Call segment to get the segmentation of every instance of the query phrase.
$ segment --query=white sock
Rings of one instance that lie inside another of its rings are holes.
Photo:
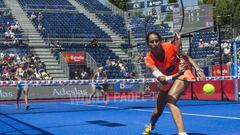
[[[187,135],[187,133],[185,132],[182,132],[178,133],[178,135]]]

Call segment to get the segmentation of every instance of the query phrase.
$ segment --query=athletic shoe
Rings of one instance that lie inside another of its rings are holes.
[[[29,109],[29,105],[25,105],[25,110],[28,110]]]
[[[187,135],[187,133],[185,132],[180,132],[182,133],[178,133],[178,135]]]
[[[155,127],[151,125],[153,124],[148,124],[145,128],[142,134],[143,135],[150,135],[151,132],[154,128]]]
[[[19,104],[16,104],[16,108],[18,111],[19,107]]]

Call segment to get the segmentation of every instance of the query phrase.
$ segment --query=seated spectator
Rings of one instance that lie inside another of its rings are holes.
[[[44,64],[40,62],[38,57],[34,57],[34,56],[30,54],[29,56],[21,56],[17,54],[14,52],[10,52],[7,50],[2,53],[0,53],[0,65],[1,63],[0,70],[0,76],[1,80],[16,80],[16,74],[15,76],[18,67],[20,66],[24,67],[25,70],[26,68],[26,74],[27,72],[28,79],[33,80],[48,79],[52,79],[47,72]],[[8,52],[9,53],[4,53],[4,52]],[[38,71],[40,70],[41,72]]]
[[[36,69],[35,72],[34,72],[36,80],[41,80],[41,75]]]
[[[12,40],[13,39],[15,39],[15,35],[12,28],[10,27],[8,27],[9,38]]]
[[[223,49],[229,46],[231,47],[231,44],[229,40],[227,41],[225,41],[225,42],[221,44],[222,49]]]
[[[225,47],[224,50],[224,55],[230,55],[231,50],[230,45],[229,45]]]
[[[138,63],[142,61],[143,61],[144,57],[143,53],[139,52],[138,51],[135,57],[135,59]]]
[[[40,30],[40,33],[43,29],[43,25],[40,23],[39,23],[37,28],[39,32]]]
[[[46,65],[45,65],[44,61],[40,61],[39,68],[39,72],[41,72],[45,70],[46,69]]]
[[[210,42],[210,46],[212,47],[216,47],[218,43],[218,42],[214,37]]]
[[[20,28],[20,26],[18,22],[16,22],[14,27],[15,31],[18,31]]]
[[[37,15],[36,17],[35,12],[32,12],[30,19],[33,21],[37,18]]]
[[[129,77],[129,78],[134,79],[136,78],[136,76],[135,72],[130,72]]]
[[[0,31],[3,31],[4,29],[4,25],[0,23]]]
[[[239,32],[235,40],[240,40],[240,34]]]
[[[106,61],[106,66],[109,67],[107,66],[112,66],[112,61],[110,55]]]
[[[74,78],[75,80],[79,80],[80,79],[79,76],[78,72],[76,70],[74,73]]]
[[[46,70],[42,72],[41,73],[41,80],[50,80],[52,79],[48,77],[50,77],[47,71]]]
[[[98,43],[97,39],[94,38],[91,42],[91,44],[90,42],[91,47],[98,47]]]
[[[38,15],[37,20],[38,18],[38,22],[40,22],[43,18],[43,16],[41,12],[39,12]]]
[[[198,44],[198,48],[204,48],[205,46],[205,44],[201,38]]]
[[[54,51],[54,44],[52,40],[49,44],[49,47],[52,54]]]
[[[7,30],[4,34],[4,35],[6,39],[6,40],[10,39],[10,34]]]
[[[88,79],[89,77],[88,73],[86,71],[82,71],[81,75],[81,79]]]
[[[132,52],[131,48],[128,48],[127,51],[128,56],[131,57],[132,57]]]
[[[15,29],[15,24],[13,22],[10,26],[11,30],[14,31]]]

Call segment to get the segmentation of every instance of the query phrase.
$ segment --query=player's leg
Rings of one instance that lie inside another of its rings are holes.
[[[24,93],[25,105],[25,109],[29,109],[28,97],[29,95],[29,89],[26,85],[24,88]]]
[[[179,133],[179,135],[186,135],[184,127],[183,119],[182,118],[182,114],[180,109],[177,104],[177,100],[179,99],[181,93],[184,91],[186,84],[184,81],[180,80],[176,80],[170,90],[167,97],[167,103],[169,108],[171,112],[175,123]]]
[[[106,87],[105,85],[100,85],[99,88],[102,95],[104,99],[105,102],[107,100]]]
[[[151,123],[154,127],[158,119],[161,115],[166,105],[166,99],[168,92],[164,91],[160,91],[160,94],[159,92],[155,108],[152,114],[151,119]]]
[[[98,86],[94,85],[92,87],[92,92],[89,99],[91,101],[93,97],[94,97],[96,93],[96,89],[98,89],[96,87]]]
[[[108,101],[106,91],[103,89],[100,90],[100,91],[103,97],[104,103],[107,104],[108,104]]]
[[[153,112],[150,120],[150,124],[147,125],[143,132],[143,135],[149,135],[151,132],[155,127],[155,125],[157,121],[161,115],[166,105],[166,98],[168,94],[168,92],[166,91],[160,91],[160,94],[159,92],[158,97],[156,103],[155,108]]]
[[[19,109],[19,100],[21,96],[22,90],[20,86],[18,86],[16,87],[17,91],[16,104],[16,109]]]

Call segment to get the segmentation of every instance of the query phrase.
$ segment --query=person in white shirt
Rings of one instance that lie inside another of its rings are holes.
[[[204,48],[205,46],[205,45],[202,39],[201,38],[198,44],[198,48]]]

